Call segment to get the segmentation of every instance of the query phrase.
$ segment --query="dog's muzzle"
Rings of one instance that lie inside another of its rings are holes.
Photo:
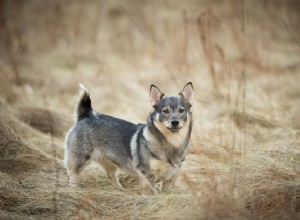
[[[180,127],[179,123],[180,124],[178,120],[172,120],[170,124],[171,125],[167,127],[171,132],[175,132],[179,131],[181,127]]]

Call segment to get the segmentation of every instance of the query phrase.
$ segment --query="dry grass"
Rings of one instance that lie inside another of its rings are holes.
[[[248,163],[245,167],[245,172],[255,174],[251,177],[247,176],[244,177],[244,184],[248,187],[243,187],[242,198],[248,209],[254,214],[266,219],[267,218],[271,219],[277,216],[277,218],[288,219],[295,219],[299,218],[300,204],[300,182],[299,164],[299,155],[289,154],[291,155],[286,155],[286,158],[271,158],[268,156],[261,156],[255,155],[249,160],[251,163],[251,168]]]
[[[34,128],[44,133],[49,134],[60,137],[64,136],[66,130],[67,130],[71,127],[72,123],[71,119],[67,115],[63,115],[62,113],[52,111],[52,110],[42,108],[30,107],[24,107],[19,109],[19,117],[20,119]]]
[[[299,130],[300,120],[299,57],[299,15],[300,5],[295,1],[205,1],[165,1],[159,2],[130,0],[126,1],[88,1],[84,4],[80,1],[69,2],[67,7],[60,1],[0,1],[0,62],[0,219],[11,219],[168,219],[300,219],[300,147]],[[113,188],[104,173],[93,163],[79,177],[80,188],[74,191],[66,186],[67,177],[62,165],[64,136],[71,125],[77,98],[77,86],[80,81],[90,90],[94,108],[98,111],[136,122],[144,122],[151,109],[148,99],[148,88],[153,82],[167,94],[175,94],[189,81],[193,82],[196,95],[194,114],[193,144],[173,193],[150,196],[141,196],[137,178],[121,175],[120,180],[127,190],[121,191]]]
[[[14,175],[18,175],[20,173],[25,173],[34,169],[38,169],[40,166],[47,167],[47,163],[49,166],[50,159],[45,156],[41,153],[25,145],[22,141],[13,131],[13,130],[6,126],[1,123],[0,125],[1,149],[1,154],[0,152],[1,160],[1,171]]]

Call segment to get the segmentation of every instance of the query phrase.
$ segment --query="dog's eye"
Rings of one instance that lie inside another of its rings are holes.
[[[181,108],[177,111],[180,113],[184,113],[185,111],[185,109],[183,108]]]
[[[161,111],[165,114],[169,114],[169,109],[166,108]]]

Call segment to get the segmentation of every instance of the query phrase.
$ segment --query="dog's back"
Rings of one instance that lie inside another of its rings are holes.
[[[69,130],[65,140],[65,159],[64,163],[70,178],[75,180],[72,181],[76,183],[76,175],[87,165],[90,160],[94,160],[100,163],[106,170],[109,173],[111,169],[115,169],[119,168],[132,173],[132,168],[130,146],[130,142],[131,138],[136,131],[137,125],[124,120],[101,114],[94,112],[91,105],[91,100],[88,92],[81,84],[80,89],[80,99],[77,108],[77,120],[76,125]]]

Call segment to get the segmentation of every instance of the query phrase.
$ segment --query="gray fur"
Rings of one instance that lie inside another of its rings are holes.
[[[92,160],[98,162],[103,166],[112,182],[117,187],[122,188],[117,177],[117,170],[120,169],[130,174],[138,175],[143,189],[144,193],[155,193],[155,183],[162,182],[165,191],[170,191],[174,184],[178,172],[185,158],[188,151],[192,126],[192,114],[190,110],[190,95],[185,95],[181,92],[179,96],[174,96],[168,97],[159,91],[157,87],[151,85],[150,98],[153,103],[154,108],[147,120],[147,124],[134,124],[130,122],[93,111],[88,91],[81,84],[80,99],[77,108],[77,122],[69,131],[65,139],[65,154],[64,163],[69,177],[70,185],[76,186],[77,176],[86,165]],[[191,82],[182,90],[184,91],[192,88]],[[153,87],[155,94],[151,94]]]

